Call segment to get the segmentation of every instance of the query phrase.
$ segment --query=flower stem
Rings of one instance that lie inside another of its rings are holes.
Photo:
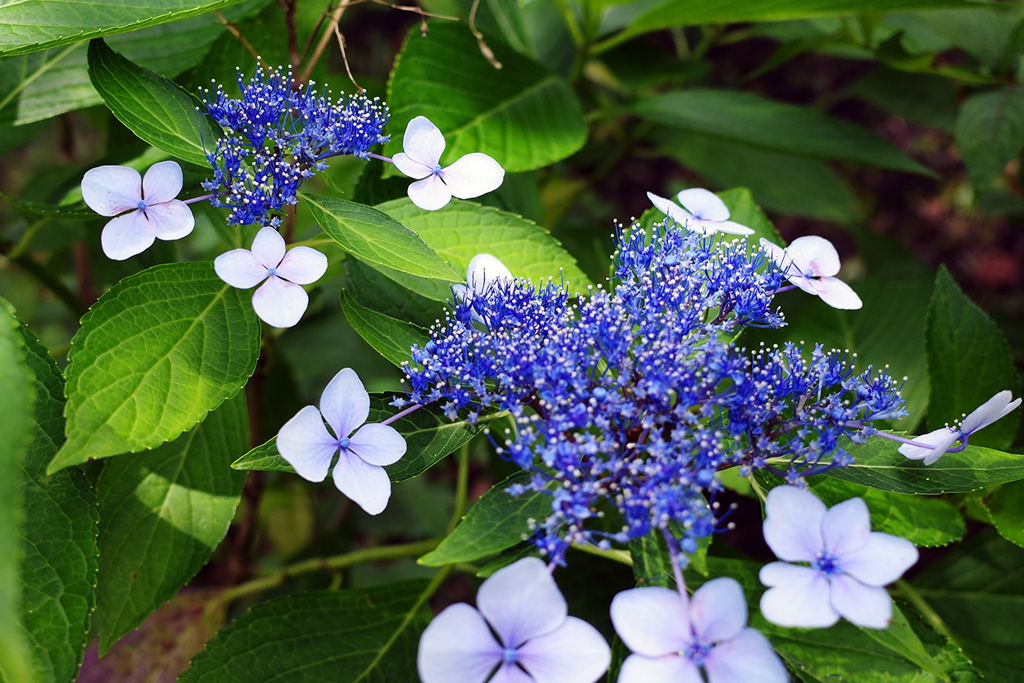
[[[394,163],[393,159],[385,156],[372,153],[367,153],[367,157],[379,160],[390,163]]]
[[[453,514],[448,526],[446,535],[451,533],[461,520],[466,507],[468,487],[469,463],[469,444],[467,441],[459,450],[457,456],[458,468],[456,484],[456,494]]]
[[[421,404],[416,404],[399,412],[381,422],[382,425],[388,425],[424,406]]]
[[[665,538],[676,583],[677,589],[681,597],[682,602],[685,609],[688,604],[688,597],[682,572],[676,540],[667,529],[661,529]]]

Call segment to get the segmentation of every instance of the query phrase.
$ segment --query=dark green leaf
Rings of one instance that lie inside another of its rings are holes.
[[[926,333],[926,347],[931,390],[928,414],[929,430],[937,429],[972,411],[1001,390],[1011,390],[1015,395],[1020,393],[1021,383],[1014,364],[1013,356],[1001,332],[992,319],[966,297],[943,266],[936,276],[934,292],[929,306]],[[969,438],[972,444],[1006,450],[1013,442],[1021,412],[1017,410]]]
[[[846,95],[860,98],[882,109],[909,121],[952,131],[958,111],[952,84],[949,79],[926,74],[907,73],[878,65],[871,69],[844,91]]]
[[[175,594],[208,561],[227,532],[244,485],[245,475],[230,468],[231,463],[248,445],[248,422],[244,393],[208,415],[204,421],[174,441],[149,452],[118,457],[106,463],[97,486],[100,510],[99,544],[100,558],[96,616],[101,653],[105,653],[120,637],[140,625],[147,616]]]
[[[345,259],[344,266],[347,276],[343,288],[359,305],[396,319],[408,321],[423,328],[427,328],[443,316],[446,304],[441,302],[452,298],[450,284],[443,290],[438,286],[438,295],[444,292],[442,301],[434,300],[409,289],[376,268],[365,264],[357,259]],[[433,283],[437,281],[418,280]],[[388,271],[394,276],[395,271]]]
[[[69,205],[58,205],[14,199],[0,193],[0,196],[21,213],[31,218],[38,218],[47,217],[70,221],[83,220],[95,220],[99,216],[82,202]]]
[[[738,187],[717,193],[730,212],[730,220],[754,230],[754,234],[746,238],[751,246],[758,244],[760,237],[784,247],[785,243],[774,226],[757,203],[749,189]]]
[[[206,148],[212,150],[220,134],[216,124],[197,110],[198,101],[176,84],[148,70],[138,66],[111,50],[101,39],[91,41],[89,49],[89,74],[93,84],[112,113],[127,127],[141,139],[183,160],[203,166],[209,165],[205,152]]]
[[[674,588],[675,582],[665,543],[660,530],[655,529],[645,536],[631,540],[628,545],[635,579],[638,587],[649,586],[660,586]]]
[[[975,181],[980,184],[988,184],[1000,174],[1008,162],[1017,156],[1024,147],[1024,85],[1013,85],[972,95],[963,103],[955,128],[956,141],[963,159]]]
[[[341,304],[347,320],[361,337],[390,362],[400,367],[411,360],[410,349],[413,345],[423,346],[429,339],[427,331],[416,325],[399,320],[359,305],[345,289],[341,291]]]
[[[1024,481],[1018,481],[1002,485],[988,498],[986,506],[993,524],[1003,537],[1019,546],[1024,547]]]
[[[82,327],[75,336],[67,370],[67,441],[49,466],[49,472],[89,460],[152,448],[183,434],[243,387],[255,367],[260,341],[260,326],[246,292],[229,287],[216,276],[211,263],[175,263],[156,266],[119,281],[82,319]]]

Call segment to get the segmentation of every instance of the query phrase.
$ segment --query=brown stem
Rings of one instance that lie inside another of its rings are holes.
[[[327,29],[322,35],[315,48],[313,54],[298,78],[298,83],[305,83],[308,79],[334,34],[334,30],[348,6],[351,4],[350,0],[342,0],[331,14]]]
[[[73,261],[78,287],[78,298],[86,309],[92,306],[98,299],[98,293],[95,283],[88,250],[84,240],[77,240],[73,247]]]
[[[241,33],[233,23],[228,22],[219,10],[214,10],[214,13],[218,20],[236,39],[240,41],[245,48],[257,61],[257,66],[263,68],[265,65],[260,56],[246,38]]]
[[[300,57],[298,51],[298,43],[295,23],[295,19],[297,0],[277,0],[284,13],[289,50],[290,61],[293,69],[298,69],[300,62]]]

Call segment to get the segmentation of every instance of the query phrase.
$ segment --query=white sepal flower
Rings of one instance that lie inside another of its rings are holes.
[[[899,447],[899,452],[909,459],[923,461],[925,465],[931,465],[950,449],[955,442],[999,420],[1021,405],[1022,398],[1012,399],[1012,393],[1007,389],[996,394],[964,418],[958,430],[945,426],[930,433],[913,438],[915,442],[931,446],[931,448],[909,444],[904,444]]]
[[[677,198],[682,208],[670,200],[648,192],[647,196],[655,206],[678,224],[696,232],[707,235],[719,232],[741,235],[754,234],[754,230],[729,220],[730,212],[722,200],[715,194],[705,189],[691,188],[678,193]]]
[[[369,414],[369,396],[355,371],[346,367],[336,375],[322,392],[319,411],[315,406],[305,406],[279,430],[276,441],[279,454],[307,481],[319,482],[325,480],[334,454],[341,452],[333,471],[333,479],[337,488],[371,515],[377,515],[385,509],[391,494],[391,482],[383,467],[397,462],[406,452],[406,441],[392,426],[375,423],[363,425]],[[324,419],[333,431],[332,435],[324,425]]]
[[[830,241],[819,236],[805,236],[795,239],[785,250],[761,237],[760,244],[762,249],[792,284],[810,294],[818,296],[832,308],[851,310],[862,308],[862,302],[858,295],[843,281],[834,276],[840,271],[840,260],[837,252]]]
[[[499,280],[513,280],[514,277],[508,268],[495,256],[485,253],[481,253],[474,256],[467,267],[466,284],[457,284],[452,286],[452,291],[460,300],[464,300],[471,289],[476,296],[484,296],[490,287]]]
[[[419,207],[426,210],[436,210],[445,206],[453,196],[460,199],[474,198],[497,189],[502,184],[505,172],[499,163],[487,154],[479,153],[469,153],[443,169],[440,165],[440,159],[445,147],[445,140],[439,129],[425,117],[417,116],[409,122],[403,141],[404,152],[396,154],[393,159],[395,166],[405,175],[419,180],[408,187],[409,198]]]
[[[309,247],[297,246],[286,252],[285,241],[275,228],[265,227],[258,232],[253,242],[251,250],[237,249],[222,254],[214,260],[215,273],[227,284],[240,289],[247,289],[264,282],[253,294],[252,304],[257,315],[263,320],[274,327],[285,328],[291,327],[298,323],[308,306],[308,295],[300,285],[309,285],[320,279],[327,270],[328,260],[323,254]]]
[[[114,260],[124,260],[145,251],[157,238],[167,241],[180,239],[191,233],[195,224],[193,213],[184,202],[176,199],[183,186],[182,169],[176,161],[162,161],[148,168],[144,178],[134,169],[125,166],[107,165],[91,169],[85,173],[81,185],[83,199],[91,209],[103,216],[116,216],[104,226],[101,236],[101,245],[105,255]]]

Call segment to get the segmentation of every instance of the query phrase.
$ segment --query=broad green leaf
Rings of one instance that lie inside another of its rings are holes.
[[[358,304],[346,290],[341,291],[341,305],[347,320],[361,337],[390,362],[400,367],[411,360],[410,349],[414,344],[422,347],[429,339],[427,331],[416,325],[393,318]]]
[[[909,121],[939,128],[945,131],[952,131],[958,111],[952,82],[948,79],[933,75],[903,72],[877,65],[843,91],[845,95],[860,98],[882,109]],[[919,16],[927,16],[934,13],[923,13]]]
[[[312,591],[274,598],[257,604],[222,630],[193,661],[191,666],[178,680],[182,683],[239,683],[327,681],[336,683],[417,681],[415,661],[419,636],[432,617],[424,596],[425,582],[415,581],[390,584],[366,589]]]
[[[226,534],[241,495],[246,475],[231,469],[229,464],[248,447],[248,421],[244,394],[238,394],[183,436],[150,452],[120,456],[105,463],[97,488],[100,512],[99,543],[100,552],[96,620],[103,654],[122,636],[141,624],[147,616],[170,598],[204,566]]]
[[[862,497],[870,510],[872,529],[905,538],[919,546],[944,546],[962,538],[966,532],[966,526],[959,512],[948,502],[935,498],[894,493],[825,477],[814,477],[810,483],[813,490],[828,507],[854,497]]]
[[[26,363],[35,376],[34,433],[22,466],[25,517],[23,531],[21,567],[21,606],[22,624],[32,651],[32,664],[39,683],[67,683],[76,677],[86,644],[91,613],[95,606],[94,590],[98,563],[96,538],[99,516],[96,499],[89,482],[78,468],[69,468],[46,478],[44,470],[64,439],[64,380],[55,362],[26,326],[19,329],[27,350]]]
[[[911,21],[932,34],[946,40],[950,47],[958,47],[978,60],[991,72],[998,73],[1005,60],[1010,60],[1015,46],[1010,42],[1018,38],[1023,9],[1019,3],[986,3],[972,8],[908,13],[899,17],[904,25]]]
[[[667,555],[666,547],[660,530],[655,529],[645,536],[631,540],[628,545],[634,574],[638,587],[651,586],[675,587],[675,581],[672,575],[673,571]]]
[[[21,54],[96,37],[124,32],[188,17],[237,3],[240,0],[153,0],[144,4],[131,0],[91,0],[85,3],[68,0],[13,0],[0,5],[0,24],[6,27],[0,35],[0,56]]]
[[[347,276],[344,283],[344,289],[355,302],[364,307],[396,319],[406,321],[425,329],[444,316],[443,312],[447,307],[446,301],[453,299],[450,283],[443,283],[444,287],[437,287],[437,296],[441,297],[441,301],[423,295],[408,288],[394,278],[401,277],[396,271],[388,270],[386,274],[374,266],[370,266],[356,259],[345,259],[344,266]],[[410,278],[411,281],[442,284],[437,281]]]
[[[205,150],[212,150],[220,134],[217,125],[197,110],[198,101],[179,86],[147,69],[138,66],[111,50],[101,39],[91,41],[89,48],[89,74],[93,84],[112,113],[127,127],[141,139],[183,160],[203,166],[209,165]]]
[[[470,562],[499,552],[517,544],[532,533],[529,527],[529,520],[541,521],[549,516],[552,510],[552,498],[549,494],[530,491],[525,492],[518,496],[512,496],[506,491],[510,486],[526,484],[529,480],[529,474],[521,473],[512,476],[495,485],[472,506],[457,527],[441,543],[437,548],[419,559],[419,563],[428,566],[440,566],[460,562]]]
[[[467,27],[452,23],[436,22],[431,25],[429,37],[422,36],[418,28],[412,29],[394,67],[389,86],[390,124],[391,142],[384,148],[389,156],[401,151],[404,130],[413,117],[421,115],[431,120],[445,136],[447,145],[441,164],[448,165],[467,153],[482,152],[496,159],[508,173],[536,169],[566,158],[581,148],[586,140],[586,125],[581,104],[567,83],[538,64],[495,40],[488,43],[503,67],[499,72],[482,55],[476,40]]]
[[[955,136],[960,153],[974,180],[981,185],[987,184],[999,176],[1008,162],[1017,156],[1024,147],[1024,85],[1010,85],[997,89],[974,94],[964,101],[955,125]]]
[[[1018,395],[1021,385],[1010,348],[995,322],[965,295],[943,265],[937,273],[934,292],[929,306],[926,333],[926,346],[931,391],[928,414],[928,429],[935,430],[969,413],[1001,390],[1009,390]],[[1017,410],[970,437],[970,443],[1006,450],[1013,442],[1021,412]]]
[[[898,452],[898,443],[879,437],[873,437],[863,444],[845,446],[856,461],[850,466],[830,469],[823,475],[849,482],[896,493],[933,495],[971,491],[1013,481],[1024,479],[1024,455],[1017,455],[972,445],[957,453],[947,453],[932,465],[926,466],[920,461],[910,460]]]
[[[249,300],[249,293],[228,286],[216,276],[211,263],[175,263],[156,266],[122,280],[99,299],[82,320],[82,327],[74,337],[67,370],[67,441],[47,469],[51,473],[72,464],[152,448],[178,437],[242,388],[254,370],[260,343],[260,326]]]
[[[23,524],[21,463],[33,432],[32,422],[34,395],[33,374],[25,362],[26,352],[16,319],[8,311],[6,303],[0,300],[0,413],[3,417],[3,436],[0,440],[0,678],[7,683],[34,683],[36,678],[29,663],[29,646],[21,626],[22,584],[20,578],[21,545],[20,532]]]
[[[1024,547],[1024,480],[1001,485],[986,501],[986,506],[993,524],[1003,537],[1019,546]]]
[[[377,209],[338,198],[302,193],[301,198],[325,233],[337,242],[348,253],[365,262],[382,266],[418,277],[456,283],[463,279],[412,230]]]
[[[0,197],[21,213],[30,218],[52,218],[69,221],[95,220],[98,218],[97,214],[86,206],[84,202],[79,202],[69,205],[60,205],[20,200],[0,193]]]
[[[750,93],[729,90],[701,89],[694,88],[647,96],[631,106],[630,111],[647,120],[681,129],[793,155],[822,159],[846,161],[928,175],[935,175],[871,132],[854,124],[836,119],[816,110],[766,99]]]
[[[419,475],[477,435],[487,423],[502,417],[504,413],[495,413],[481,416],[475,426],[465,421],[450,421],[437,406],[427,406],[396,420],[391,424],[406,440],[407,451],[401,460],[384,468],[393,482],[401,482]],[[283,472],[294,473],[294,469],[276,451],[276,436],[265,443],[256,447],[232,463],[233,469]],[[368,423],[380,422],[395,414],[399,410],[391,405],[394,394],[371,394]]]
[[[730,220],[754,230],[754,234],[746,238],[751,246],[758,245],[760,237],[784,247],[785,243],[774,226],[756,201],[750,190],[744,187],[738,187],[717,193],[730,212]]]
[[[463,282],[469,262],[477,253],[490,253],[500,258],[515,276],[528,278],[536,283],[552,278],[567,283],[571,291],[585,291],[590,281],[577,265],[574,257],[568,253],[554,237],[533,222],[516,215],[472,202],[454,200],[441,210],[429,212],[419,209],[407,198],[388,202],[376,207],[415,232],[460,274],[459,280]]]

